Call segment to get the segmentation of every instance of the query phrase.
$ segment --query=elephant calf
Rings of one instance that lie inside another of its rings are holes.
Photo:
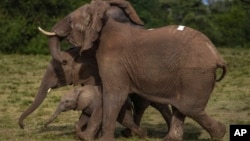
[[[62,96],[61,100],[54,113],[49,120],[45,123],[45,127],[47,127],[61,112],[65,112],[71,110],[75,110],[82,111],[82,113],[78,121],[75,126],[76,134],[80,134],[82,130],[86,128],[89,121],[89,119],[93,112],[94,112],[98,109],[97,108],[102,106],[102,97],[99,86],[86,85],[82,87],[78,87],[71,90],[63,96]],[[127,101],[122,108],[117,120],[120,123],[124,126],[130,129],[137,135],[141,138],[145,138],[146,136],[146,132],[145,132],[134,123],[133,118],[131,111],[131,105],[129,101],[127,99]],[[102,113],[99,113],[100,116],[102,116]],[[95,131],[97,136],[98,131]]]

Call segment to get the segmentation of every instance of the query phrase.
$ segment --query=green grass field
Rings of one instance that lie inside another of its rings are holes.
[[[76,140],[74,134],[74,124],[77,120],[80,113],[73,111],[62,113],[48,128],[44,128],[43,125],[53,112],[57,105],[62,94],[73,87],[69,86],[51,91],[44,103],[32,114],[25,120],[25,129],[20,129],[18,125],[18,119],[21,113],[31,104],[39,86],[40,82],[49,60],[50,60],[50,56],[38,55],[6,55],[0,54],[0,141],[67,141]],[[223,56],[227,63],[228,67],[228,72],[225,78],[220,82],[216,84],[215,89],[210,99],[206,109],[209,114],[216,119],[224,123],[227,127],[227,133],[223,139],[223,141],[229,141],[229,124],[250,124],[250,49],[237,49],[223,48],[218,50]],[[148,141],[158,141],[166,135],[167,128],[159,112],[152,108],[148,108],[142,122],[142,127],[147,129],[149,138]],[[185,132],[184,136],[184,140],[201,141],[208,141],[209,137],[208,133],[192,120],[187,117],[184,127]],[[124,128],[117,124],[116,137],[118,141],[128,140],[129,141],[136,141],[140,139],[133,137],[135,138],[126,139],[120,136],[119,131]]]

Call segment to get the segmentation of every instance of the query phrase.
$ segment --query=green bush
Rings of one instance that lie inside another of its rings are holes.
[[[29,0],[18,1],[14,0],[3,0],[0,4],[0,25],[1,29],[0,31],[1,35],[0,42],[0,53],[14,53],[37,54],[48,54],[47,42],[46,37],[42,36],[38,31],[36,27],[41,26],[44,28],[49,30],[56,22],[75,9],[85,3],[91,1],[89,0],[74,1],[70,0],[49,0],[51,1]]]

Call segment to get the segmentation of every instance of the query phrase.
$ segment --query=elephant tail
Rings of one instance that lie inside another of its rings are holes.
[[[227,69],[225,64],[224,63],[222,64],[218,64],[217,67],[222,69],[222,73],[220,77],[217,79],[216,78],[216,82],[218,82],[222,80],[226,74],[227,73]]]

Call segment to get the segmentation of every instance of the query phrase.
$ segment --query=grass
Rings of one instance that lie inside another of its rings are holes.
[[[58,89],[52,91],[42,105],[32,114],[25,120],[25,129],[20,129],[18,125],[18,119],[21,113],[31,104],[39,86],[42,76],[50,58],[50,56],[40,55],[7,55],[1,54],[0,57],[0,135],[0,141],[51,141],[55,140],[60,141],[67,141],[76,140],[74,136],[74,123],[78,120],[79,113],[72,111],[66,113],[62,113],[47,129],[43,127],[43,125],[53,112],[62,94],[69,89],[71,89],[71,86]],[[237,49],[223,48],[218,50],[222,54],[228,65],[228,72],[225,78],[220,82],[216,84],[215,89],[210,99],[206,109],[209,114],[216,119],[224,123],[227,127],[227,133],[223,139],[223,141],[229,141],[229,124],[250,124],[250,71],[250,49]],[[164,121],[160,115],[159,112],[152,108],[148,108],[142,120],[142,127],[148,130],[148,141],[158,141],[165,136],[167,129]],[[184,140],[206,141],[210,141],[208,133],[195,122],[188,117],[185,122],[184,131],[185,129]],[[122,138],[119,132],[124,128],[117,124],[116,132],[115,134],[118,141],[128,140],[129,141],[140,141],[136,137],[128,139]]]

